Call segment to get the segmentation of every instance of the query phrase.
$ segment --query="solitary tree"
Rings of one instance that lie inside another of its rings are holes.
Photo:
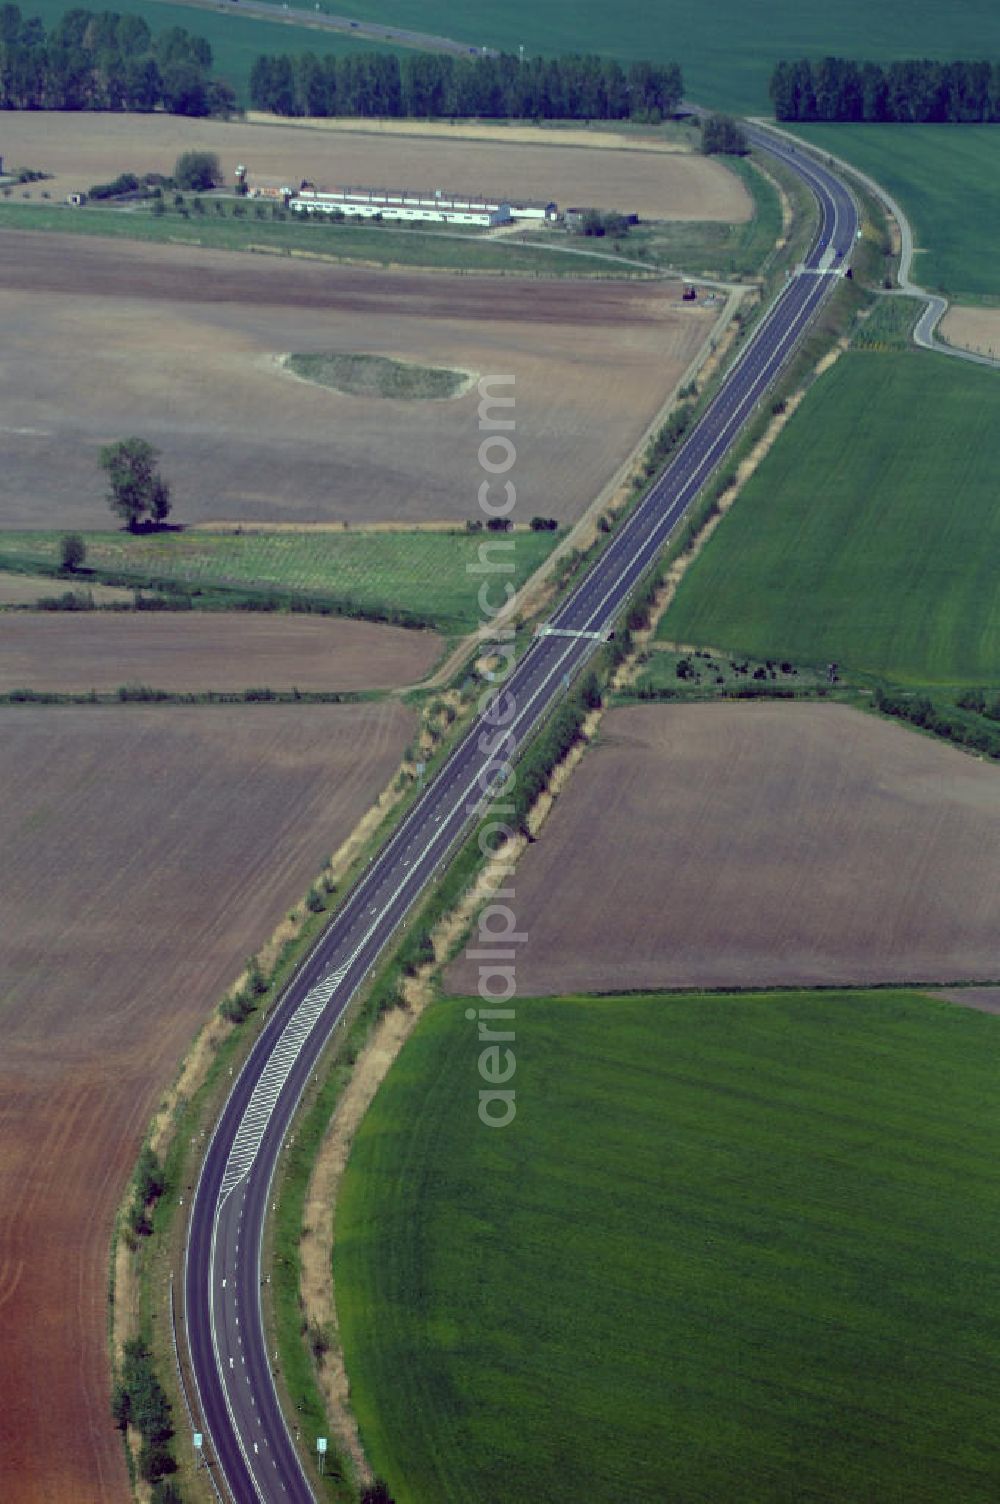
[[[180,155],[176,162],[174,170],[174,178],[179,188],[193,192],[205,192],[222,184],[223,176],[218,155],[213,152],[202,150],[189,150]]]
[[[101,448],[100,462],[109,477],[110,487],[108,499],[110,508],[124,519],[130,531],[137,531],[141,522],[147,517],[156,525],[162,524],[171,511],[170,490],[168,484],[159,474],[156,464],[160,451],[143,439],[132,437]]]
[[[60,541],[60,566],[65,571],[71,573],[82,567],[86,557],[86,546],[82,537],[78,534],[65,534]]]
[[[717,114],[708,117],[703,121],[702,131],[701,150],[705,155],[720,154],[745,155],[749,149],[746,135],[737,123],[731,117]]]

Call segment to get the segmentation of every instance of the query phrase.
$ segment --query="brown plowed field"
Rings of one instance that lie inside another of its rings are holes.
[[[4,155],[6,163],[52,172],[54,179],[29,189],[35,199],[44,188],[56,200],[127,171],[172,173],[178,154],[191,148],[215,150],[230,184],[238,162],[248,166],[252,179],[297,186],[304,177],[326,188],[356,184],[489,193],[559,202],[560,207],[586,205],[637,213],[646,218],[745,222],[753,208],[743,184],[719,162],[675,151],[597,149],[552,141],[552,133],[540,133],[538,142],[449,139],[365,130],[328,132],[297,124],[274,125],[198,121],[160,115],[127,116],[25,112],[4,117]]]
[[[529,933],[518,957],[517,984],[520,995],[674,987],[733,987],[996,979],[1000,974],[1000,771],[949,747],[840,705],[729,704],[615,709],[518,868],[515,884],[519,928]],[[477,991],[477,968],[464,958],[449,970],[448,988],[463,994]]]
[[[66,692],[109,691],[135,682],[170,691],[239,690],[253,688],[347,691],[406,686],[422,679],[440,655],[441,639],[435,634],[345,619],[246,613],[11,613],[0,614],[0,693],[19,688]]]
[[[961,1006],[994,1014],[1000,1014],[1000,987],[965,987],[945,990],[934,995]]]
[[[162,448],[164,472],[174,485],[175,519],[188,523],[222,518],[281,522],[464,519],[480,514],[478,391],[450,401],[414,402],[349,396],[294,379],[275,360],[283,352],[366,352],[491,375],[515,376],[518,516],[542,512],[565,521],[576,518],[630,453],[712,327],[717,309],[681,305],[679,284],[582,283],[378,272],[281,258],[10,231],[0,237],[0,432],[0,527],[107,526],[99,445],[134,432]]]
[[[0,1488],[4,1504],[93,1504],[130,1498],[119,1437],[110,1422],[107,1344],[108,1251],[113,1218],[146,1125],[187,1044],[251,951],[265,939],[388,780],[414,723],[396,703],[360,706],[179,708],[17,707],[4,712],[0,752],[0,849],[5,853],[0,916]]]
[[[100,525],[108,518],[96,453],[100,444],[125,432],[140,432],[162,447],[180,521],[226,518],[299,521],[464,519],[476,513],[479,486],[477,392],[447,403],[411,403],[345,396],[292,379],[273,360],[281,351],[366,351],[516,378],[517,490],[526,516],[539,509],[564,519],[575,518],[631,449],[707,333],[713,312],[680,307],[677,289],[633,284],[580,285],[501,279],[398,275],[170,247],[116,246],[66,237],[10,235],[0,242],[0,318],[6,330],[0,372],[5,463],[0,472],[0,522],[16,526]]]

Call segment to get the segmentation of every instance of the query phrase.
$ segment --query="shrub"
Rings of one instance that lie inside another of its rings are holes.
[[[60,540],[60,565],[63,570],[73,572],[82,566],[86,558],[86,545],[81,535],[76,533],[64,534]]]
[[[127,172],[121,174],[115,179],[107,183],[92,185],[89,189],[87,195],[88,199],[104,200],[139,191],[141,185],[138,178],[134,174]]]
[[[222,184],[223,176],[218,155],[214,152],[203,150],[189,150],[179,155],[174,170],[174,179],[178,187],[193,192],[201,192],[208,191]]]

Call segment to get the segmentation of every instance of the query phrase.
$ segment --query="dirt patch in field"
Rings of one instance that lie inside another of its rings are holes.
[[[938,331],[942,338],[952,345],[966,350],[1000,359],[1000,308],[969,307],[951,304],[942,320]]]
[[[575,519],[625,460],[712,327],[714,309],[681,304],[679,284],[554,281],[396,273],[184,248],[11,231],[0,238],[0,404],[4,463],[0,470],[0,525],[19,527],[97,527],[108,523],[98,448],[126,433],[139,433],[161,448],[163,470],[173,485],[175,518],[186,523],[222,518],[276,522],[464,521],[480,514],[478,390],[448,402],[420,403],[351,396],[288,379],[270,358],[284,351],[382,354],[404,361],[515,377],[518,515]]]
[[[240,690],[252,687],[341,691],[402,687],[423,679],[438,657],[442,640],[434,634],[356,620],[249,613],[17,613],[0,614],[0,692],[21,688],[68,692],[107,692],[127,684],[141,684],[172,691]]]
[[[1000,964],[1000,772],[955,750],[844,706],[712,704],[618,709],[604,719],[600,736],[517,869],[517,910],[529,937],[519,954],[517,981],[520,995],[658,987],[727,987],[996,979]],[[446,974],[449,991],[475,991],[475,967],[460,959]]]
[[[131,590],[70,579],[55,579],[51,577],[13,574],[0,574],[0,605],[34,605],[40,598],[59,596],[67,592],[91,595],[96,605],[131,603],[134,596]]]
[[[352,706],[183,708],[17,707],[4,712],[0,753],[0,838],[6,858],[0,913],[0,1206],[1,1477],[5,1504],[84,1503],[129,1498],[120,1440],[110,1423],[106,1348],[108,1252],[113,1217],[150,1116],[191,1037],[241,969],[246,956],[266,938],[387,782],[413,729],[413,717],[395,703]]]
[[[752,202],[741,181],[721,164],[694,153],[630,148],[620,137],[613,145],[550,140],[543,131],[518,140],[505,131],[502,139],[447,128],[430,134],[424,124],[415,132],[339,129],[335,136],[308,126],[190,120],[179,117],[21,112],[4,118],[4,157],[13,166],[28,166],[53,173],[53,180],[29,188],[33,199],[48,191],[54,200],[114,178],[122,171],[171,173],[179,153],[195,147],[216,151],[229,184],[239,163],[247,165],[251,180],[295,187],[305,178],[327,188],[357,184],[486,193],[633,212],[645,218],[745,222],[752,216]]]

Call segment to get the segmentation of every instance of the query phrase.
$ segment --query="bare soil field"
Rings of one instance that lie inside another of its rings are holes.
[[[66,591],[89,593],[97,605],[130,603],[134,593],[128,589],[86,582],[57,579],[42,575],[38,576],[0,573],[0,606],[9,605],[17,606],[34,605],[39,599],[62,595]]]
[[[401,706],[386,704],[356,706],[179,708],[17,707],[4,712],[0,767],[5,795],[0,813],[0,843],[5,855],[0,915],[0,1402],[0,1476],[5,1504],[87,1504],[130,1498],[119,1436],[110,1423],[106,1343],[108,1252],[114,1213],[151,1114],[192,1036],[223,992],[388,781],[415,723]]]
[[[954,1004],[993,1014],[1000,1014],[1000,987],[964,987],[962,988],[946,989],[934,995]]]
[[[230,184],[238,162],[247,165],[252,180],[297,186],[305,178],[325,188],[355,184],[481,192],[557,201],[561,207],[585,205],[641,214],[642,218],[746,222],[753,207],[743,184],[720,163],[689,152],[632,150],[619,138],[615,147],[552,143],[552,132],[536,132],[536,142],[459,138],[428,134],[425,127],[417,134],[341,128],[335,135],[293,123],[279,125],[197,121],[159,115],[125,116],[23,112],[4,120],[4,159],[13,167],[26,166],[53,173],[53,180],[31,188],[32,199],[44,189],[56,200],[127,171],[171,173],[178,154],[193,147],[215,150]]]
[[[174,493],[174,520],[188,523],[218,519],[289,522],[463,520],[479,514],[478,390],[446,402],[421,403],[347,395],[296,380],[279,365],[283,353],[362,352],[515,379],[518,517],[538,512],[573,521],[624,461],[708,334],[719,309],[681,304],[680,284],[552,281],[394,273],[170,246],[94,240],[10,231],[0,238],[0,446],[0,527],[106,526],[105,484],[98,462],[100,445],[135,432],[159,446]]]
[[[62,692],[112,691],[121,685],[139,683],[170,691],[240,690],[250,688],[350,691],[400,687],[419,682],[436,662],[443,644],[436,634],[347,619],[247,613],[17,613],[0,614],[0,693],[19,687]]]
[[[522,996],[664,987],[805,986],[920,981],[995,980],[1000,974],[1000,771],[961,752],[841,705],[729,704],[620,708],[605,716],[600,735],[517,868],[515,908],[528,939],[518,953],[517,990]],[[463,994],[477,991],[477,968],[464,957],[449,969],[448,990]]]
[[[937,331],[950,344],[976,353],[1000,358],[1000,308],[950,305]]]

